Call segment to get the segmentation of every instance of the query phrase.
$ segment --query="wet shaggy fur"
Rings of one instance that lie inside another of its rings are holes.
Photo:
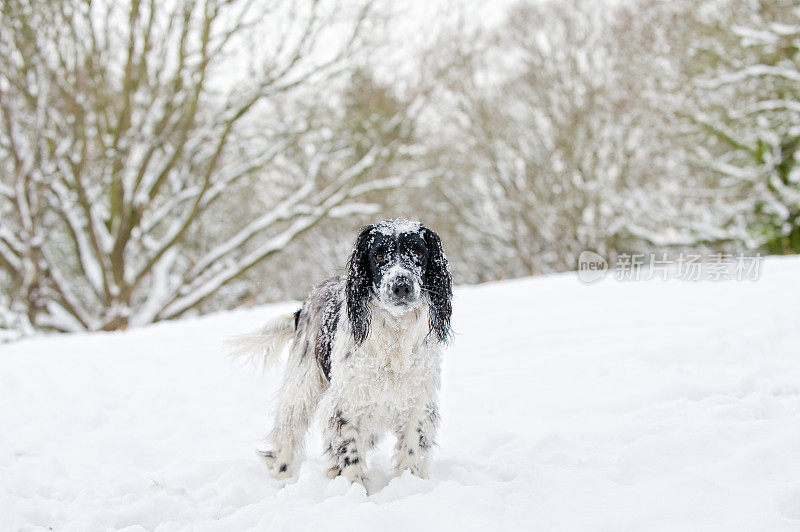
[[[407,469],[417,476],[427,476],[430,449],[435,443],[439,420],[438,403],[442,349],[450,336],[452,283],[439,235],[417,222],[390,220],[362,228],[348,263],[346,275],[329,278],[314,288],[298,312],[271,320],[262,331],[260,348],[250,335],[233,348],[250,353],[261,350],[268,358],[277,356],[287,342],[292,341],[283,383],[277,398],[274,426],[268,437],[270,448],[260,454],[277,479],[293,476],[310,421],[316,416],[321,419],[331,478],[342,474],[351,481],[363,483],[367,451],[388,431],[396,437],[394,460],[395,475]]]

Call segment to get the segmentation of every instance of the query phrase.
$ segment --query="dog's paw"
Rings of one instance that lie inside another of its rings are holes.
[[[347,467],[343,470],[338,466],[333,466],[328,469],[327,473],[328,479],[334,479],[340,476],[345,477],[349,482],[364,485],[369,480],[363,473],[363,471],[359,471],[351,467]]]
[[[275,451],[263,451],[260,449],[256,449],[256,454],[267,467],[267,469],[271,469],[275,467]]]
[[[423,462],[417,462],[415,463],[404,463],[399,465],[394,468],[393,473],[395,477],[401,476],[405,470],[410,471],[412,475],[425,479],[429,479],[429,472],[427,463]]]
[[[281,464],[276,464],[276,467],[273,468],[273,473],[276,479],[281,480],[286,479],[292,477],[293,473],[290,466],[286,462]]]
[[[340,473],[352,483],[356,483],[361,484],[363,487],[368,480],[368,478],[364,474],[362,470],[349,467],[347,467]]]
[[[256,449],[255,453],[262,461],[266,465],[268,469],[273,469],[275,462],[275,452],[268,450],[262,450]]]
[[[291,465],[287,462],[278,460],[275,452],[268,450],[265,451],[261,450],[256,450],[257,455],[272,473],[275,478],[279,480],[290,478],[292,475]]]

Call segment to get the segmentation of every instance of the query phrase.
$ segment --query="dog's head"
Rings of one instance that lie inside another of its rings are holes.
[[[449,337],[452,293],[452,282],[439,236],[419,222],[400,220],[387,220],[377,224],[364,227],[358,237],[349,261],[346,293],[348,314],[357,344],[361,343],[368,334],[370,322],[369,299],[394,314],[398,315],[417,308],[424,300],[429,304],[430,330],[442,343]]]

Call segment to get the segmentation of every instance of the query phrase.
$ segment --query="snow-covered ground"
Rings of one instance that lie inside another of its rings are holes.
[[[280,377],[233,364],[220,354],[224,336],[250,330],[278,312],[296,308],[289,303],[221,314],[118,333],[42,337],[0,347],[0,530],[51,528],[58,530],[353,530],[800,530],[800,259],[772,258],[765,261],[760,282],[618,282],[610,279],[588,286],[569,274],[462,288],[456,292],[454,324],[458,336],[445,355],[441,437],[429,481],[407,476],[390,480],[388,440],[370,462],[371,495],[360,486],[326,478],[318,434],[313,434],[298,478],[284,486],[272,479],[253,453],[268,428],[267,405]]]

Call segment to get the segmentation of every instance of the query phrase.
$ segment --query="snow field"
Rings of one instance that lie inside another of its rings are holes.
[[[445,353],[441,409],[443,423],[430,479],[388,477],[391,441],[385,440],[370,461],[370,493],[341,479],[328,480],[318,432],[311,433],[307,458],[295,479],[285,485],[273,480],[253,453],[269,426],[268,403],[280,380],[280,370],[266,374],[229,362],[219,350],[225,336],[255,329],[271,316],[296,309],[294,302],[160,324],[126,332],[43,336],[0,347],[0,530],[249,530],[764,530],[800,530],[800,349],[798,258],[768,258],[758,282],[620,282],[610,279],[584,286],[574,273],[458,288],[454,305],[455,342]]]

